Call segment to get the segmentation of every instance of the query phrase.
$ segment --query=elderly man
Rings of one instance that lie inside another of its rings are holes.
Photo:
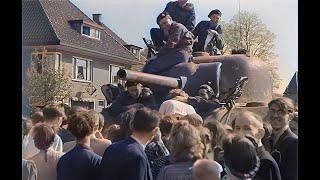
[[[238,135],[243,137],[247,136],[251,136],[255,141],[258,145],[258,152],[257,154],[260,159],[260,167],[258,172],[257,173],[256,178],[267,179],[277,180],[281,180],[281,176],[280,173],[279,168],[276,162],[269,152],[265,150],[264,146],[262,144],[261,139],[263,138],[265,131],[263,127],[263,122],[262,118],[258,115],[252,112],[246,111],[244,111],[240,113],[239,114],[234,121],[233,124],[234,133]]]
[[[144,67],[143,72],[152,74],[156,74],[158,75],[165,71],[169,70],[172,67],[177,64],[182,63],[188,62],[192,52],[193,38],[193,34],[183,25],[179,23],[173,21],[169,13],[167,12],[161,12],[157,18],[157,23],[164,32],[168,34],[168,40],[165,45],[161,47],[156,56],[150,57]]]
[[[196,39],[197,36],[199,41],[194,44],[193,49],[194,52],[199,51],[207,52],[211,55],[221,55],[224,47],[224,45],[220,35],[222,33],[222,29],[220,25],[219,24],[221,18],[221,14],[220,10],[216,9],[210,12],[208,16],[210,19],[210,21],[202,21],[198,23],[193,32],[193,33]]]
[[[145,107],[155,108],[155,100],[152,92],[149,88],[143,87],[140,83],[132,81],[127,81],[125,85],[127,88],[127,90],[120,94],[118,96],[114,102],[112,104],[108,110],[109,110],[110,115],[114,116],[115,117],[124,112],[132,108],[138,107],[142,107],[147,106]]]
[[[180,0],[176,1],[172,1],[168,3],[167,4],[164,11],[169,13],[173,20],[184,25],[189,31],[193,31],[195,27],[195,16],[194,5],[190,3],[187,3],[188,0]],[[152,28],[150,31],[151,38],[155,46],[155,50],[159,50],[164,44],[164,41],[168,41],[168,34],[163,31],[162,29],[156,28]]]
[[[285,97],[282,97],[271,100],[268,105],[269,109],[267,116],[270,122],[273,132],[270,137],[266,139],[263,143],[268,151],[270,152],[278,163],[280,169],[282,180],[293,180],[298,179],[298,165],[297,161],[298,151],[298,136],[291,131],[289,127],[289,122],[293,117],[294,110],[294,106],[292,100]]]

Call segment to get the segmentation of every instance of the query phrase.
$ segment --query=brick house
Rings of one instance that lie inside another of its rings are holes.
[[[26,71],[35,57],[41,58],[43,54],[36,52],[44,48],[48,51],[44,54],[53,58],[55,66],[59,66],[61,62],[65,64],[67,69],[72,73],[72,91],[71,98],[64,102],[72,106],[78,105],[88,107],[99,112],[105,107],[106,102],[105,98],[100,89],[101,86],[108,83],[120,82],[116,77],[117,70],[121,67],[129,69],[134,65],[144,64],[140,59],[140,47],[133,45],[129,45],[113,32],[104,24],[101,21],[101,14],[93,14],[92,20],[72,3],[68,0],[22,0],[22,34],[23,88],[27,80]],[[27,106],[29,102],[27,97],[23,94],[22,103],[24,115],[28,112]],[[96,89],[94,93],[91,92]]]

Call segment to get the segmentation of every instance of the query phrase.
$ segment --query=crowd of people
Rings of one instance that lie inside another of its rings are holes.
[[[163,102],[158,110],[150,103],[143,104],[141,100],[142,90],[142,84],[127,82],[127,90],[120,94],[117,99],[123,100],[123,96],[129,96],[130,103],[123,101],[114,103],[116,107],[121,106],[121,111],[117,110],[118,115],[111,121],[95,111],[76,106],[70,108],[62,104],[50,104],[32,114],[28,119],[24,119],[22,150],[23,179],[56,180],[116,179],[121,180],[169,180],[186,179],[190,180],[247,179],[253,179],[292,180],[297,179],[297,146],[298,140],[296,123],[292,127],[290,121],[297,123],[297,109],[290,98],[282,97],[274,99],[268,103],[268,112],[266,117],[262,117],[252,111],[241,111],[227,124],[223,124],[215,115],[204,118],[197,113],[198,109],[187,103],[192,99],[208,102],[208,93],[212,94],[211,90],[203,92],[203,88],[199,88],[199,97],[189,97],[182,89],[174,89],[170,91],[171,99]],[[296,134],[291,131],[295,129]]]
[[[284,97],[275,98],[268,103],[268,112],[266,118],[250,111],[241,111],[227,124],[220,122],[222,116],[217,112],[227,107],[219,102],[217,95],[209,85],[203,85],[198,88],[198,96],[191,97],[181,89],[172,89],[169,93],[169,98],[157,107],[152,91],[138,82],[127,81],[125,85],[127,89],[118,96],[107,109],[111,119],[95,111],[78,106],[70,107],[61,103],[52,103],[34,112],[28,118],[23,119],[22,144],[22,180],[29,180],[153,180],[218,180],[222,179],[235,180],[298,180],[297,163],[298,125],[298,111],[291,99]],[[164,12],[160,13],[157,19],[160,29],[154,28],[150,31],[154,46],[159,54],[149,59],[143,71],[154,74],[160,73],[178,63],[187,62],[191,51],[205,51],[212,55],[220,55],[217,50],[222,50],[223,44],[220,38],[222,31],[219,21],[222,13],[216,9],[209,13],[210,21],[202,21],[195,26],[195,14],[193,5],[185,0],[179,0],[167,4]],[[193,45],[196,36],[199,40]]]

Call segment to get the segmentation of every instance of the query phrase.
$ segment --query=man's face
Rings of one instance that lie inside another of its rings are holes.
[[[164,18],[159,21],[159,24],[160,28],[164,30],[166,34],[167,32],[168,34],[171,25],[173,22],[171,18],[166,17]]]
[[[135,99],[136,99],[140,96],[142,89],[142,88],[141,84],[137,84],[139,85],[133,86],[128,87],[128,91],[131,96]]]
[[[205,89],[201,89],[198,91],[198,95],[204,99],[207,100],[209,100],[209,96],[207,90]]]
[[[255,139],[257,142],[263,137],[259,137],[258,132],[259,134],[259,129],[255,122],[256,121],[257,121],[253,116],[247,115],[243,115],[239,117],[235,120],[235,126],[234,133],[238,135],[243,137],[247,135],[249,135],[255,138]]]
[[[213,14],[210,16],[210,20],[215,24],[218,24],[221,18],[222,17],[218,14]]]
[[[279,105],[274,103],[272,104],[271,104],[269,109],[268,114],[270,122],[271,127],[272,125],[273,130],[277,130],[276,131],[281,129],[285,126],[289,124],[289,112],[286,111],[286,112],[281,111]]]

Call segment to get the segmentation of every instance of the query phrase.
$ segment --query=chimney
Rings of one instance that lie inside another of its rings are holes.
[[[101,20],[100,22],[101,18],[101,14],[92,14],[93,18],[93,21],[99,24],[100,26],[101,24]]]

